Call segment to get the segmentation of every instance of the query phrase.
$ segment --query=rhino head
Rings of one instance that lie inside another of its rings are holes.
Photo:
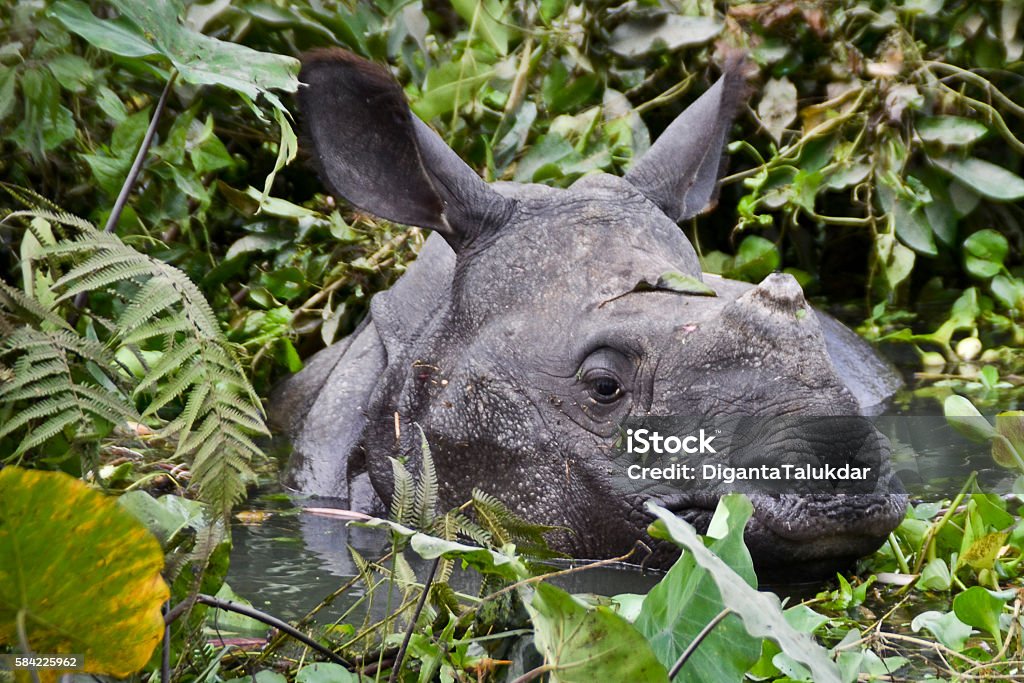
[[[334,193],[375,216],[435,231],[399,283],[373,298],[370,317],[353,335],[321,352],[271,400],[271,416],[291,434],[294,450],[288,481],[301,491],[342,498],[352,507],[372,510],[390,502],[393,489],[391,457],[404,456],[417,466],[421,427],[433,454],[444,504],[461,505],[478,486],[530,520],[565,528],[554,545],[577,557],[608,557],[624,552],[645,536],[650,519],[642,504],[654,493],[624,490],[612,457],[624,421],[644,415],[853,416],[890,395],[899,381],[866,344],[834,320],[811,309],[793,277],[775,273],[756,286],[702,274],[696,252],[676,224],[705,210],[715,197],[723,146],[744,87],[738,69],[731,69],[677,119],[624,177],[591,174],[567,189],[508,183],[487,184],[409,110],[400,88],[387,71],[340,50],[314,52],[304,59],[299,100],[323,179]],[[902,518],[906,501],[897,491],[860,495],[758,495],[746,539],[758,566],[821,566],[825,571],[875,549]],[[719,494],[709,491],[660,499],[699,527],[706,524]],[[810,440],[796,432],[776,434],[778,447],[806,451]],[[836,450],[833,443],[816,443],[811,451]]]

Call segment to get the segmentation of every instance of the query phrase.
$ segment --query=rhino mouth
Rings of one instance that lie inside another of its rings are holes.
[[[906,494],[894,492],[886,494],[748,494],[755,509],[745,531],[744,539],[761,581],[788,583],[829,578],[858,559],[875,551],[903,519],[908,500]],[[691,524],[701,533],[706,532],[718,502],[716,494],[695,493],[664,498],[655,501]]]

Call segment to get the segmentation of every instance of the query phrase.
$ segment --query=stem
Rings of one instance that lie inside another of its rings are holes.
[[[515,679],[512,683],[527,683],[537,678],[547,672],[555,669],[555,666],[548,664],[544,664],[523,674],[523,675]]]
[[[196,598],[196,602],[220,609],[237,613],[257,620],[286,633],[310,648],[325,656],[333,662],[350,668],[349,663],[331,650],[297,630],[289,624],[277,618],[248,606],[243,605],[204,594],[199,594]]]
[[[976,478],[977,472],[972,472],[968,479],[941,519],[935,525],[930,528],[920,549],[913,573],[918,574],[921,572],[927,553],[936,536],[955,513],[970,487],[972,486]]]
[[[899,545],[894,533],[890,532],[888,539],[889,546],[892,550],[898,565],[902,573],[907,574],[911,573],[908,563]]]
[[[674,664],[668,674],[670,680],[674,679],[688,659],[702,642],[719,623],[732,613],[732,609],[726,608],[719,613],[699,632]]]
[[[104,232],[112,233],[118,221],[137,178],[154,137],[158,123],[166,104],[167,99],[178,74],[175,69],[171,74],[157,103],[140,147],[105,225]]]
[[[153,140],[159,120],[165,107],[168,96],[178,75],[177,71],[173,70],[154,109],[150,122],[142,142],[109,216],[104,228],[104,233],[113,233],[136,181]],[[81,309],[85,302],[88,293],[83,291],[75,296],[73,303],[75,309]]]
[[[434,559],[427,577],[425,581],[421,595],[414,611],[393,665],[389,679],[389,683],[394,683],[397,679],[409,643],[419,617],[425,605],[429,592],[432,583],[440,562],[440,556]]]

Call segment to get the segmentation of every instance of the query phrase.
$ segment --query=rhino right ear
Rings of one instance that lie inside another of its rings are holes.
[[[339,49],[313,51],[303,57],[298,98],[308,134],[312,139],[323,180],[333,192],[361,209],[384,219],[438,231],[456,252],[483,233],[499,229],[512,211],[513,202],[497,194],[424,123],[411,113],[401,88],[385,68]]]
[[[716,199],[724,146],[737,108],[746,96],[743,57],[736,55],[729,59],[721,78],[673,121],[654,144],[625,176],[627,180],[674,221],[678,222],[703,212]]]

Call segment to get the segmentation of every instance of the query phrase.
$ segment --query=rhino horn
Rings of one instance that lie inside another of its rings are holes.
[[[673,121],[652,146],[624,177],[668,216],[676,222],[695,216],[709,208],[716,198],[725,142],[736,111],[746,95],[743,58],[735,57],[729,59],[721,78]]]
[[[456,252],[486,232],[498,230],[506,222],[516,203],[497,194],[438,137],[430,128],[411,113],[400,86],[385,68],[340,49],[316,50],[305,55],[299,78],[303,85],[297,97],[324,181],[334,193],[366,212],[391,221],[433,229],[442,235]]]

